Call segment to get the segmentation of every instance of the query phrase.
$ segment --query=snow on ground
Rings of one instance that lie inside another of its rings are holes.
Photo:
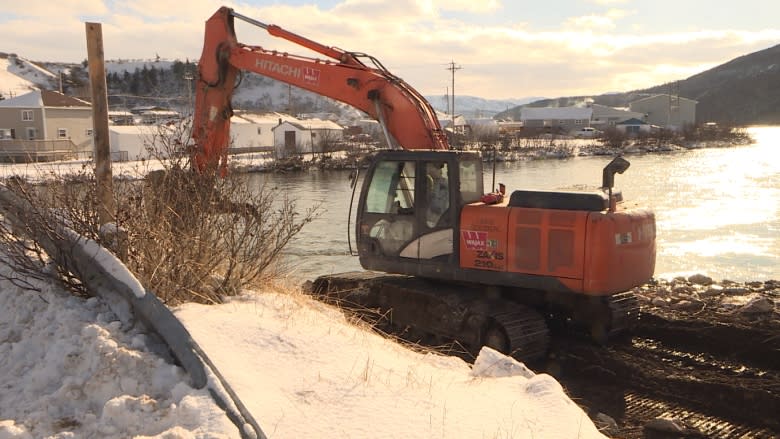
[[[174,311],[226,377],[270,438],[367,438],[585,438],[602,437],[586,414],[566,396],[558,382],[546,374],[535,375],[519,363],[494,351],[484,350],[474,368],[459,358],[416,352],[379,335],[364,326],[351,324],[339,310],[301,295],[268,291],[261,294],[246,295],[219,306],[187,304]]]
[[[319,303],[299,293],[270,290],[249,293],[217,306],[187,304],[174,310],[237,393],[269,438],[506,438],[517,437],[554,438],[603,438],[583,411],[566,396],[559,383],[546,374],[535,375],[518,362],[490,350],[483,351],[474,368],[460,359],[429,353],[414,352],[362,326],[350,323],[338,309]],[[238,437],[238,431],[204,391],[188,387],[185,373],[154,353],[148,338],[136,330],[123,333],[115,316],[97,299],[73,298],[55,285],[36,283],[40,291],[24,291],[2,279],[0,283],[0,411],[0,438],[135,437],[198,438]],[[10,268],[2,261],[0,274],[8,276]]]
[[[92,174],[95,165],[91,159],[30,163],[6,164],[0,164],[0,179],[15,176],[24,178],[28,181],[35,182],[56,176],[71,175],[82,173]],[[165,168],[159,160],[146,160],[143,161],[112,162],[111,167],[113,177],[133,179],[143,178],[148,172]]]
[[[38,287],[40,291],[24,291],[4,280],[0,280],[0,414],[0,439],[92,437],[120,438],[135,437],[207,438],[236,437],[236,429],[210,397],[207,390],[196,390],[188,386],[183,370],[168,363],[151,351],[145,335],[137,331],[123,332],[116,317],[97,298],[85,299],[73,297],[57,286],[27,279]],[[0,261],[0,277],[8,276],[11,271],[5,261]]]

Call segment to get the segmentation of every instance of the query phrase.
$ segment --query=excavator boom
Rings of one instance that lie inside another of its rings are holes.
[[[423,96],[400,78],[390,73],[373,57],[326,46],[273,25],[268,25],[241,15],[223,6],[206,23],[205,42],[199,65],[194,118],[195,162],[199,170],[217,167],[218,163],[224,168],[229,140],[230,118],[232,114],[231,100],[238,71],[254,72],[345,103],[361,110],[380,122],[392,147],[409,150],[446,150],[450,148],[433,109]],[[331,58],[325,60],[293,55],[237,42],[234,26],[235,17],[265,29],[273,36],[292,42]],[[374,66],[369,66],[361,61],[361,56],[369,59]]]

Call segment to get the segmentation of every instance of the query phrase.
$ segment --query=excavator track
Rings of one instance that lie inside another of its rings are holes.
[[[638,299],[634,293],[630,292],[625,292],[608,296],[607,303],[611,313],[610,325],[608,335],[611,338],[624,334],[633,330],[637,327],[639,321],[640,307]]]
[[[489,328],[487,336],[483,338],[483,344],[521,359],[538,359],[546,356],[549,342],[548,330],[545,322],[538,313],[528,308],[510,304],[509,310],[493,313],[490,317],[495,328],[503,334],[492,335]],[[497,335],[506,337],[504,345],[494,342]]]
[[[364,271],[344,273],[319,277],[311,285],[310,292],[317,297],[368,317],[374,325],[380,323],[376,317],[380,316],[394,328],[390,330],[396,334],[413,333],[435,338],[437,344],[460,345],[467,351],[463,354],[474,356],[484,344],[525,361],[541,360],[548,351],[549,335],[544,317],[534,309],[497,297],[491,297],[481,288],[459,284],[450,284],[401,275],[391,275]]]

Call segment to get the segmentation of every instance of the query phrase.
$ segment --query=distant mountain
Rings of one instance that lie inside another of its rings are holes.
[[[780,124],[780,44],[770,48],[742,56],[718,66],[680,81],[660,85],[645,89],[619,93],[610,93],[597,96],[580,96],[541,100],[528,104],[535,107],[583,105],[587,99],[599,104],[617,107],[627,107],[630,102],[647,96],[661,93],[677,95],[698,101],[697,110],[697,121],[702,122],[711,121],[739,125],[762,124]],[[519,120],[520,107],[516,107],[495,116]]]
[[[461,96],[455,95],[455,113],[463,115],[468,118],[488,117],[492,117],[499,113],[511,108],[539,100],[541,97],[530,97],[519,99],[488,99],[471,96]],[[437,110],[448,113],[451,104],[447,101],[452,98],[443,95],[431,96],[424,96],[432,106]]]

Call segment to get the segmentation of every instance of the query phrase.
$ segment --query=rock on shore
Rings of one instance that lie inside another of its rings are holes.
[[[689,277],[678,277],[670,280],[656,279],[647,284],[633,290],[639,299],[643,309],[651,309],[655,312],[688,315],[725,321],[749,323],[766,322],[772,324],[780,324],[780,310],[778,306],[780,299],[780,281],[776,280],[746,282],[742,283],[726,280],[717,282],[710,277],[702,274],[697,274]]]

